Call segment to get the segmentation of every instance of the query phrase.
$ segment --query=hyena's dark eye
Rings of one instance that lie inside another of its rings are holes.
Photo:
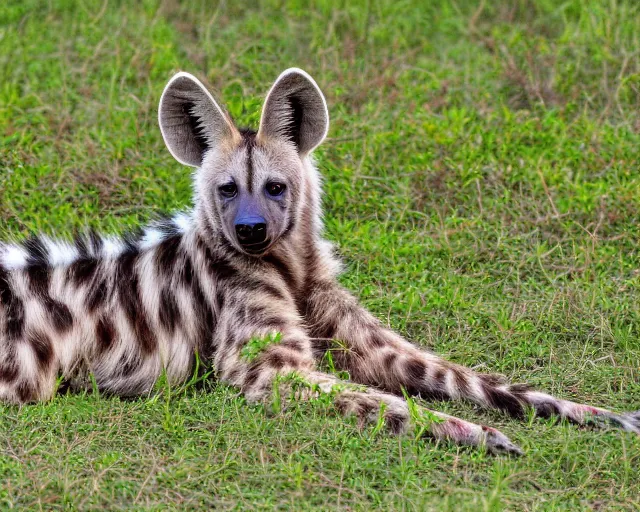
[[[286,185],[276,182],[269,182],[266,186],[266,190],[269,195],[273,197],[277,197],[281,195],[282,195],[286,188]]]
[[[233,183],[229,183],[219,187],[220,194],[224,197],[227,198],[234,198],[237,193],[237,186]]]

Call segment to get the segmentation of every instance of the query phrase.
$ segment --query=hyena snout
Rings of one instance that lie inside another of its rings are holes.
[[[247,219],[243,219],[235,224],[235,230],[238,241],[244,249],[250,252],[255,251],[259,251],[263,249],[268,245],[267,234],[267,227],[265,219],[257,217]]]

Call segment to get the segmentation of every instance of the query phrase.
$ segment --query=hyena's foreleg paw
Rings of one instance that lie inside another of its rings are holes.
[[[459,445],[465,445],[477,447],[484,447],[492,454],[522,455],[523,451],[501,432],[493,428],[476,424],[438,412],[432,411],[414,404],[410,406],[408,402],[397,396],[371,390],[364,392],[341,392],[336,397],[335,403],[339,410],[346,416],[352,415],[356,417],[360,426],[379,423],[381,420],[388,430],[395,434],[417,433],[422,436],[453,443]]]
[[[282,343],[270,346],[255,360],[247,362],[240,359],[222,368],[222,379],[241,388],[248,401],[274,405],[277,409],[291,400],[305,400],[323,396],[329,398],[343,415],[355,415],[361,427],[368,424],[381,424],[393,433],[401,434],[410,432],[457,444],[484,447],[491,453],[521,454],[521,450],[499,431],[426,409],[416,404],[411,398],[409,402],[401,397],[362,385],[340,380],[334,376],[314,369],[313,360],[295,354],[290,347]]]
[[[498,430],[494,428],[469,422],[453,417],[441,414],[442,421],[434,423],[431,429],[430,434],[439,439],[445,439],[461,445],[484,446],[488,452],[494,454],[518,455],[523,455],[523,451],[504,434]]]
[[[640,410],[633,412],[624,414],[633,424],[636,428],[640,428]]]
[[[605,409],[558,398],[545,393],[533,390],[527,390],[519,396],[525,403],[533,408],[538,416],[563,418],[574,424],[599,427],[614,427],[629,432],[640,434],[640,411],[625,413],[618,413]]]
[[[583,423],[603,427],[610,426],[627,432],[631,432],[640,435],[640,411],[629,413],[615,413],[608,411],[600,411],[596,414],[587,415],[583,422]]]
[[[328,395],[340,413],[345,416],[356,416],[360,428],[381,423],[391,433],[399,435],[410,433],[418,433],[423,436],[462,445],[486,447],[487,451],[494,454],[510,454],[519,455],[523,452],[501,432],[492,428],[476,424],[444,414],[428,410],[414,403],[410,406],[408,402],[400,397],[348,382],[341,381],[331,375],[305,368],[289,369],[278,372],[263,368],[259,379],[244,392],[250,402],[273,403],[274,397],[273,389],[277,388],[278,406],[286,406],[288,399],[305,400]]]
[[[490,453],[497,454],[504,454],[520,456],[525,453],[505,435],[501,432],[491,427],[483,427],[486,436],[485,441],[485,446]]]

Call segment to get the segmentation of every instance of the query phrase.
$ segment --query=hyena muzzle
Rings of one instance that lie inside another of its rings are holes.
[[[483,445],[493,452],[520,453],[520,449],[498,430],[427,410],[403,398],[403,394],[440,399],[465,399],[521,418],[529,410],[540,416],[557,416],[578,423],[610,424],[640,434],[640,413],[620,414],[568,401],[450,363],[404,340],[373,317],[336,280],[340,265],[322,235],[320,178],[310,155],[327,135],[329,120],[325,98],[312,78],[297,68],[282,72],[266,96],[258,131],[238,129],[201,83],[188,73],[177,73],[164,89],[159,108],[160,127],[168,149],[179,162],[196,168],[193,210],[154,222],[137,232],[119,238],[85,233],[66,243],[38,235],[20,244],[0,244],[0,399],[20,404],[50,398],[61,378],[74,388],[86,386],[89,373],[102,391],[130,396],[149,392],[162,373],[172,382],[183,382],[193,370],[196,355],[211,365],[219,379],[239,388],[250,401],[269,400],[274,385],[292,388],[302,382],[309,391],[305,396],[329,395],[339,410],[365,423],[382,419],[391,430],[398,433],[417,428],[432,437],[470,445]],[[317,363],[329,349],[336,368],[349,373],[353,384],[317,370]]]

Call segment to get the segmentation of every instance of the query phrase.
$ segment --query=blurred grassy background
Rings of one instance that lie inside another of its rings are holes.
[[[621,409],[640,409],[640,117],[640,5],[633,0],[389,1],[277,1],[235,2],[4,0],[0,14],[0,235],[19,238],[33,231],[66,234],[83,225],[118,232],[156,213],[190,206],[190,171],[176,163],[165,149],[156,123],[157,101],[166,82],[175,70],[188,70],[209,83],[240,125],[256,125],[265,92],[282,69],[296,65],[313,74],[328,98],[332,122],[329,138],[316,156],[325,180],[327,236],[339,244],[349,268],[343,280],[375,314],[411,339],[458,362],[524,380],[559,395]],[[494,459],[468,449],[362,433],[321,404],[296,404],[274,416],[246,404],[230,389],[212,383],[207,389],[167,390],[150,399],[127,401],[93,395],[61,396],[49,403],[22,408],[0,406],[0,506],[57,509],[133,508],[150,509],[232,508],[483,510],[640,509],[640,439],[615,432],[596,432],[534,419],[524,424],[462,404],[430,404],[437,408],[500,427],[529,453],[521,460]]]

